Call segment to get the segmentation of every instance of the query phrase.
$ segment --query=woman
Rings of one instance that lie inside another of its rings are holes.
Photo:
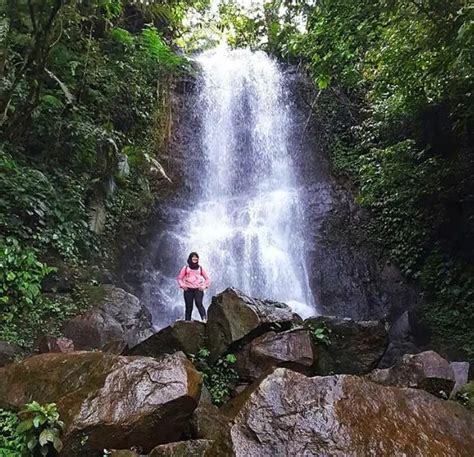
[[[185,310],[185,320],[190,322],[193,309],[193,303],[195,302],[196,306],[203,321],[206,320],[206,310],[204,309],[203,302],[204,291],[209,287],[210,283],[209,277],[204,269],[199,264],[199,255],[195,252],[190,253],[187,261],[187,265],[182,268],[177,279],[180,288],[184,290]]]

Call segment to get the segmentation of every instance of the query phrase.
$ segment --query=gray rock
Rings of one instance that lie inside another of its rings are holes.
[[[152,334],[151,316],[148,310],[142,305],[137,297],[117,287],[110,285],[103,285],[104,296],[96,306],[85,314],[66,321],[63,328],[64,336],[73,341],[76,349],[100,349],[120,354],[126,346],[134,346]]]
[[[448,361],[443,358],[434,351],[427,351],[413,355],[405,355],[400,362],[390,368],[384,369],[377,369],[367,375],[367,379],[378,384],[400,387],[411,387],[425,390],[433,395],[445,397],[450,395],[455,383],[455,378],[453,370]]]
[[[270,375],[254,384],[252,391],[243,393],[223,409],[230,419],[223,438],[215,442],[208,455],[244,457],[279,456],[333,456],[337,457],[358,456],[453,456],[470,457],[474,448],[474,418],[471,413],[456,403],[443,401],[423,391],[382,386],[356,376],[344,375],[309,378],[302,374],[280,367]]]
[[[202,457],[206,455],[206,451],[210,448],[212,441],[201,439],[184,441],[166,444],[155,447],[151,452],[148,457]]]
[[[22,351],[20,347],[14,344],[4,341],[0,341],[0,367],[7,365],[14,362],[15,358],[20,355]]]
[[[308,372],[309,368],[313,365],[313,352],[310,334],[307,329],[301,328],[278,333],[271,331],[256,338],[249,343],[236,353],[237,361],[234,367],[240,378],[251,381],[256,379],[271,367],[284,366],[295,370]]]
[[[450,365],[453,370],[454,375],[455,379],[455,384],[451,393],[450,398],[454,398],[464,385],[468,383],[469,377],[470,364],[467,362],[451,362]]]
[[[329,316],[320,316],[305,320],[305,326],[312,328],[325,328],[330,344],[319,343],[314,339],[315,373],[320,375],[337,374],[364,374],[369,372],[377,366],[387,347],[388,342],[387,333],[383,324],[377,321],[355,321],[351,319],[338,318]]]
[[[205,341],[205,323],[197,321],[178,321],[173,324],[161,330],[132,348],[126,351],[126,354],[133,355],[156,356],[166,353],[171,353],[179,351],[183,351],[187,354],[197,354],[200,348],[204,347]]]
[[[211,357],[215,359],[227,351],[236,347],[237,343],[242,345],[271,329],[272,325],[276,325],[281,329],[289,328],[292,321],[300,319],[292,311],[288,305],[274,301],[251,298],[234,288],[229,288],[213,298],[208,311],[208,318],[206,330],[206,334],[208,341],[208,347],[211,352]]]
[[[40,339],[38,346],[38,349],[40,353],[56,352],[69,353],[75,350],[73,341],[67,338],[61,337],[58,338],[45,336]]]

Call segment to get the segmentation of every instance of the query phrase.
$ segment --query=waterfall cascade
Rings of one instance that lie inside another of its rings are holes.
[[[315,314],[315,303],[310,289],[306,267],[304,232],[300,202],[304,196],[299,188],[292,161],[292,148],[288,140],[288,131],[292,128],[291,109],[285,92],[283,76],[276,62],[263,53],[246,50],[228,50],[225,46],[203,53],[197,58],[202,70],[196,109],[199,113],[200,151],[188,151],[189,155],[200,155],[198,166],[186,170],[190,195],[183,207],[169,209],[175,212],[175,224],[163,233],[158,243],[156,255],[160,255],[160,243],[167,252],[175,251],[175,258],[167,260],[173,264],[155,273],[144,287],[149,303],[158,302],[161,310],[155,320],[160,327],[182,314],[181,294],[176,285],[175,277],[191,251],[199,252],[201,263],[211,276],[212,286],[206,298],[230,286],[236,287],[252,296],[273,299],[291,304],[301,315]]]

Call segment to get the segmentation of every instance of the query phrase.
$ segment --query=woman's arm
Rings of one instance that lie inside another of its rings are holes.
[[[182,268],[177,278],[178,283],[180,288],[185,289],[187,288],[184,282],[184,279],[186,275],[186,266]]]
[[[206,271],[201,266],[201,274],[205,280],[203,287],[204,288],[208,288],[210,285],[210,279]]]

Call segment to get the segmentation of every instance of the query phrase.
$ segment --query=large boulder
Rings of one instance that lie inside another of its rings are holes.
[[[240,378],[250,381],[255,380],[271,367],[283,366],[298,371],[303,371],[307,372],[313,364],[313,354],[312,343],[310,333],[307,329],[300,328],[277,333],[273,331],[268,332],[256,338],[246,345],[236,353],[237,361],[234,367]]]
[[[14,362],[15,358],[21,355],[22,351],[20,347],[14,344],[4,341],[0,341],[0,368],[6,365]]]
[[[434,351],[426,351],[415,355],[407,354],[395,366],[385,369],[377,369],[367,375],[367,379],[373,382],[380,384],[401,387],[409,387],[422,389],[427,391],[434,395],[445,397],[449,396],[455,384],[455,376],[452,368],[449,362]]]
[[[192,412],[196,408],[200,393],[201,377],[183,353],[164,356],[158,360],[146,357],[125,357],[99,352],[78,352],[70,354],[51,353],[35,356],[13,365],[0,369],[0,408],[19,408],[33,400],[43,403],[56,402],[61,418],[66,425],[63,441],[65,445],[62,456],[102,456],[102,449],[128,449],[135,446],[147,452],[157,445],[179,439]]]
[[[328,316],[319,316],[305,320],[305,325],[313,331],[317,329],[322,329],[329,340],[329,344],[314,338],[315,366],[315,373],[320,375],[339,374],[364,374],[369,372],[377,366],[387,347],[388,341],[387,333],[383,324],[378,321],[357,321],[347,318],[339,318]]]
[[[208,311],[208,320],[206,330],[208,345],[212,358],[215,359],[230,349],[231,350],[239,344],[244,344],[274,327],[282,330],[290,327],[292,321],[300,319],[291,309],[288,305],[270,300],[261,300],[249,297],[236,289],[230,287],[213,298]]]
[[[178,321],[173,324],[161,330],[132,348],[125,351],[125,353],[131,355],[157,356],[166,353],[171,353],[179,351],[183,351],[187,354],[197,354],[200,348],[204,346],[205,336],[205,323],[197,321]]]
[[[203,457],[212,444],[212,441],[201,439],[184,441],[166,444],[155,447],[151,452],[148,457]]]
[[[150,313],[141,303],[137,297],[113,285],[103,285],[102,292],[98,305],[83,315],[66,321],[63,330],[64,336],[73,341],[76,349],[81,350],[99,349],[120,354],[126,346],[132,347],[152,334],[152,325]]]
[[[247,457],[274,456],[391,456],[470,457],[474,448],[474,417],[470,412],[454,402],[440,400],[423,391],[382,386],[352,375],[341,375],[309,378],[302,374],[279,367],[274,372],[234,399],[225,409],[230,420],[225,437],[214,444],[208,455]]]

